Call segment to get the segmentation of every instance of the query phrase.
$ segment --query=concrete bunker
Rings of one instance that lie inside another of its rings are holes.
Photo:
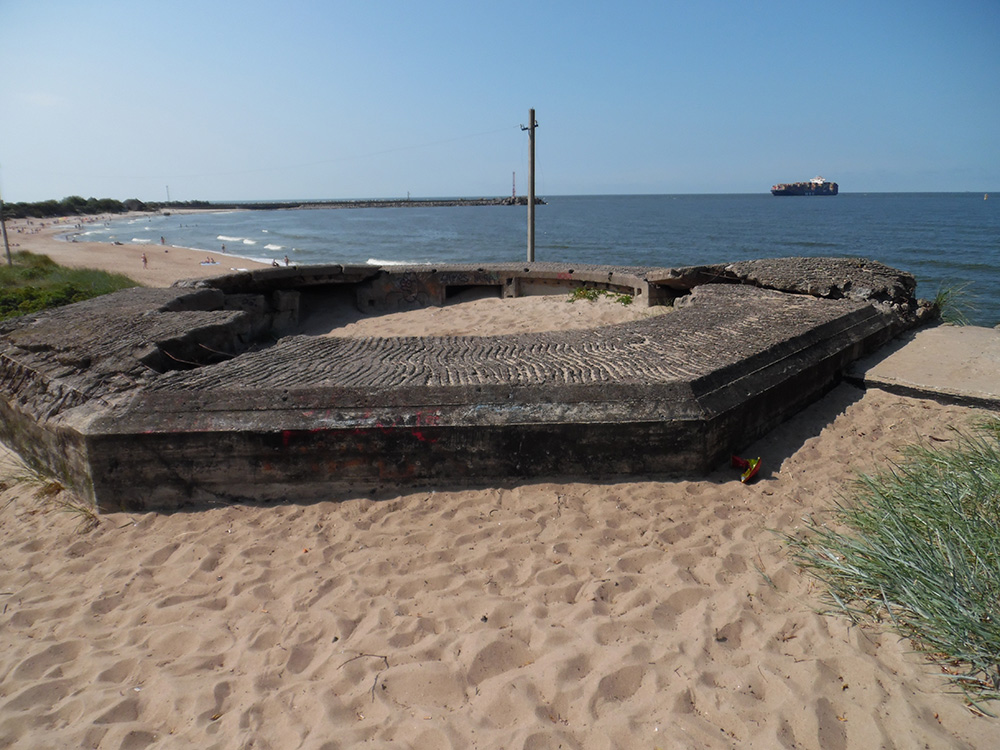
[[[848,364],[927,315],[913,297],[912,276],[860,259],[782,259],[686,269],[627,268],[552,264],[426,267],[320,266],[278,268],[181,283],[169,289],[134,289],[0,326],[0,437],[29,461],[56,474],[103,510],[173,508],[188,504],[322,497],[336,483],[383,482],[423,484],[548,476],[687,475],[704,472],[832,387]],[[675,313],[632,323],[582,330],[480,337],[324,339],[295,334],[305,316],[320,314],[331,299],[350,300],[362,311],[391,311],[444,303],[464,290],[484,289],[503,297],[569,290],[582,284],[635,294],[636,304],[668,304],[684,298]]]

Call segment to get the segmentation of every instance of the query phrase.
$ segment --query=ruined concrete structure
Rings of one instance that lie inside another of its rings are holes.
[[[705,472],[830,389],[848,364],[916,322],[927,312],[915,301],[912,276],[866,260],[791,258],[682,269],[530,264],[431,267],[307,266],[238,273],[161,289],[139,288],[0,324],[0,439],[95,502],[100,510],[172,509],[187,504],[321,497],[339,482],[431,483],[547,476],[688,475]],[[675,312],[630,323],[584,330],[484,337],[324,338],[289,334],[330,296],[349,294],[362,312],[374,313],[438,304],[468,288],[489,288],[500,297],[568,291],[580,285],[634,294],[638,305],[674,304]]]

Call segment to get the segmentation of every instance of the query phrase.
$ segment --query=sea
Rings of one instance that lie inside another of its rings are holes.
[[[778,197],[764,194],[553,196],[536,208],[535,260],[587,264],[672,267],[786,256],[863,257],[912,273],[918,281],[918,296],[931,299],[946,292],[955,308],[971,325],[1000,325],[1000,193],[842,193],[835,197]],[[152,245],[164,244],[194,248],[215,256],[226,255],[267,262],[373,264],[421,264],[519,262],[527,258],[527,209],[523,206],[469,206],[256,210],[157,214],[113,221],[103,226],[90,226],[78,236],[82,240]]]

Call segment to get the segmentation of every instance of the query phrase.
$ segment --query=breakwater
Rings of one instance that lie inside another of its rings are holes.
[[[501,198],[415,198],[328,200],[306,201],[238,202],[219,202],[197,201],[178,203],[146,204],[167,212],[171,209],[186,210],[194,209],[217,210],[281,210],[304,209],[399,208],[485,206],[527,206],[527,196],[512,196]],[[537,196],[535,200],[536,205],[545,205],[545,201]]]

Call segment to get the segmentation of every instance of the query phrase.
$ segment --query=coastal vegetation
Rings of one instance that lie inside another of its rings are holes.
[[[168,215],[171,210],[209,209],[216,210],[283,210],[299,208],[369,208],[476,206],[516,206],[527,205],[527,197],[480,198],[412,199],[361,199],[339,200],[285,201],[212,202],[202,200],[146,202],[133,198],[124,201],[108,198],[84,198],[80,196],[70,196],[58,201],[52,200],[30,203],[3,203],[2,210],[4,219],[49,218],[106,214],[120,214],[128,212],[162,212]],[[535,198],[536,205],[544,205],[545,201],[540,198]]]
[[[569,296],[567,301],[571,303],[580,300],[595,301],[601,297],[606,297],[625,306],[632,304],[634,300],[633,295],[622,293],[613,292],[609,290],[586,287],[577,287]]]
[[[144,211],[152,209],[140,200],[132,198],[124,201],[108,198],[84,198],[80,196],[70,196],[58,201],[52,200],[30,203],[3,203],[3,214],[5,219],[42,218],[50,218],[70,216],[83,216],[109,213],[118,214],[130,211]]]
[[[907,450],[901,463],[882,473],[857,479],[852,499],[841,504],[827,520],[808,518],[806,534],[788,539],[794,556],[825,585],[832,611],[862,622],[887,623],[932,658],[974,705],[987,712],[982,701],[1000,699],[1000,417],[979,424],[971,434],[956,433],[953,439],[934,438],[949,445],[934,447],[913,446]]]
[[[36,498],[60,511],[72,514],[79,520],[78,531],[84,533],[97,528],[100,523],[100,518],[92,504],[80,499],[73,491],[45,469],[30,465],[17,457],[0,462],[0,492],[13,484],[28,487]]]
[[[971,317],[975,315],[977,309],[967,284],[955,286],[942,286],[938,291],[932,303],[934,308],[943,322],[958,325],[969,325]]]
[[[13,254],[13,266],[0,265],[0,320],[85,300],[121,289],[136,286],[135,282],[124,275],[89,269],[72,269],[60,266],[46,256],[22,251]]]

